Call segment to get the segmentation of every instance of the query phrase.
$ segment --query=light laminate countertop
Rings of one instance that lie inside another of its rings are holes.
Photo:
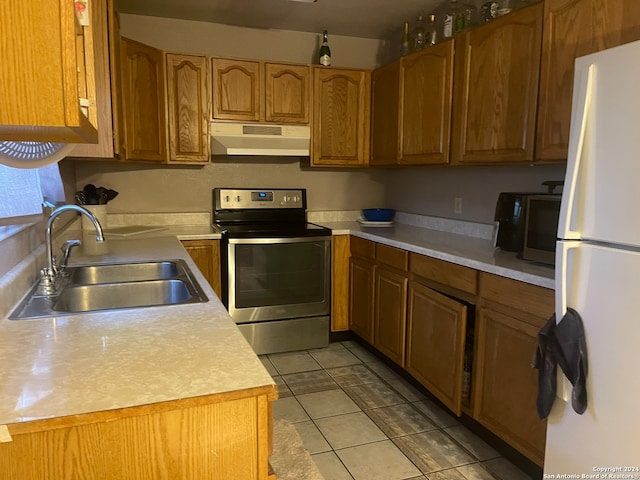
[[[554,289],[554,267],[518,259],[515,253],[502,251],[494,248],[490,240],[443,231],[398,223],[394,223],[392,227],[366,227],[355,221],[349,222],[321,222],[322,225],[332,229],[333,234],[349,234],[399,248],[501,276],[548,288]]]
[[[95,412],[262,387],[274,387],[274,382],[172,231],[168,230],[140,238],[109,239],[106,247],[78,248],[72,255],[72,264],[140,261],[166,259],[185,259],[209,300],[205,303],[116,310],[28,320],[0,319],[0,425]]]
[[[517,258],[516,253],[501,251],[493,246],[492,241],[482,238],[457,233],[396,222],[390,227],[376,227],[364,226],[356,221],[324,221],[313,222],[331,229],[334,235],[349,234],[406,250],[462,265],[482,271],[540,286],[553,289],[555,284],[553,267]],[[167,225],[160,231],[140,235],[141,238],[160,235],[175,235],[179,240],[221,239],[221,233],[215,226],[205,225]]]

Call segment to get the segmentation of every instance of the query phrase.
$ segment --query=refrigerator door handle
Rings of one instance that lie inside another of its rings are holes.
[[[562,319],[567,311],[568,304],[567,297],[568,259],[570,250],[578,249],[582,242],[580,241],[558,241],[556,245],[555,283],[556,289],[555,307],[556,321],[556,325]]]
[[[567,295],[568,286],[567,284],[568,274],[569,252],[579,248],[583,242],[576,240],[572,241],[558,241],[556,245],[555,284],[555,316],[557,325],[561,321],[567,311],[568,304]],[[558,369],[557,380],[556,396],[566,402],[570,402],[572,391],[572,385],[560,369]]]
[[[571,130],[578,129],[576,141],[569,145],[566,179],[562,201],[558,227],[558,239],[581,239],[580,232],[571,229],[571,221],[574,212],[576,188],[582,161],[588,129],[589,118],[595,86],[596,65],[591,63],[587,69],[585,81],[577,78],[574,90],[573,111],[577,114],[572,119]],[[571,133],[571,138],[576,138],[576,134]]]

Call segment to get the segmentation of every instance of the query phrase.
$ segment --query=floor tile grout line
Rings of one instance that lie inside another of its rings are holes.
[[[291,423],[299,423],[310,421],[330,449],[323,452],[318,452],[311,455],[319,455],[325,453],[333,453],[351,479],[356,479],[337,453],[342,450],[380,442],[389,441],[398,448],[403,457],[421,473],[421,478],[429,479],[428,475],[448,470],[476,464],[496,480],[504,480],[498,473],[486,463],[503,457],[496,451],[496,456],[482,460],[449,433],[449,429],[460,426],[464,428],[463,424],[443,425],[434,418],[430,417],[426,411],[417,407],[419,403],[429,400],[434,403],[428,396],[422,399],[410,399],[391,384],[396,381],[407,382],[409,387],[416,388],[407,381],[384,362],[379,359],[365,361],[353,353],[347,345],[326,350],[348,351],[358,359],[358,363],[325,367],[313,356],[309,350],[296,352],[294,354],[307,354],[321,367],[297,372],[281,373],[273,363],[268,359],[282,380],[283,386],[289,390],[288,396],[295,398],[297,403],[309,419]],[[445,435],[474,461],[436,471],[425,473],[400,449],[394,440],[396,439],[435,431],[439,431]],[[368,441],[355,445],[335,449],[318,425],[316,420],[355,413],[363,412],[384,435],[385,440]],[[433,425],[433,429],[390,437],[368,413],[381,408],[391,408],[400,405],[408,405],[423,418]],[[316,418],[312,418],[308,411],[296,397],[310,393],[318,393],[332,390],[340,390],[357,405],[358,411]],[[380,382],[405,401],[398,403],[363,408],[344,387],[368,385]],[[312,392],[294,393],[284,376],[299,373],[317,372],[322,371],[335,383],[331,387]],[[335,380],[342,375],[334,376],[327,370],[338,368],[351,367],[362,366],[378,380],[374,382],[363,382],[345,385],[340,384]],[[372,363],[378,363],[389,370],[390,375],[397,378],[393,380],[383,377],[368,365]],[[435,407],[441,408],[436,402]],[[323,349],[315,349],[319,352]],[[446,414],[446,410],[442,410]]]
[[[367,412],[367,409],[362,407],[355,398],[350,395],[348,391],[345,391],[343,387],[339,385],[341,389],[360,409],[376,426],[382,433],[385,437],[385,440],[379,440],[370,442],[366,442],[341,449],[336,449],[323,434],[316,422],[317,419],[312,419],[313,423],[323,436],[336,456],[341,462],[349,474],[354,478],[352,473],[342,461],[337,453],[337,451],[369,444],[376,443],[383,441],[389,441],[397,448],[400,454],[420,472],[425,476],[427,475],[396,445],[392,438],[387,435],[366,412]],[[357,365],[362,365],[366,368],[379,379],[381,384],[385,385],[400,396],[400,398],[404,399],[407,401],[395,404],[385,405],[385,407],[390,407],[405,404],[409,405],[411,404],[410,400],[403,396],[401,392],[397,391],[387,380],[381,377],[362,362]],[[412,407],[421,415],[431,422],[432,420],[425,415],[415,407]],[[369,408],[368,410],[372,410],[375,408]],[[326,419],[330,417],[322,417]]]

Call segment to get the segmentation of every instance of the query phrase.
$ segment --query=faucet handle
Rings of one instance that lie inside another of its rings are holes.
[[[67,266],[72,249],[77,246],[81,244],[80,240],[74,239],[65,241],[61,248],[62,254],[63,254],[62,258],[60,262],[57,266],[57,270],[59,274],[63,275],[65,274],[65,270]]]
[[[43,267],[40,272],[41,279],[38,288],[38,294],[50,296],[56,293],[56,274],[47,267]]]

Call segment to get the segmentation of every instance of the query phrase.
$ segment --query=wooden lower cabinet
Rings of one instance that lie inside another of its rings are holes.
[[[546,430],[546,422],[539,419],[536,408],[537,386],[537,371],[530,366],[536,348],[538,328],[509,315],[481,307],[477,327],[477,346],[474,369],[474,418],[493,432],[539,465],[543,464]]]
[[[218,297],[221,298],[221,289],[220,240],[184,240],[181,243],[203,275],[209,283]]]
[[[331,291],[331,331],[344,331],[349,329],[349,292],[350,248],[349,235],[334,235],[332,238],[332,248],[331,252],[332,264]]]
[[[482,272],[480,279],[480,293],[482,304],[480,308],[476,328],[476,348],[474,366],[473,417],[512,446],[539,465],[543,465],[546,437],[546,422],[538,418],[536,406],[538,370],[532,368],[532,361],[537,345],[537,333],[554,311],[554,294],[553,290]]]
[[[381,265],[376,267],[374,274],[375,281],[374,298],[374,327],[373,346],[401,367],[405,365],[405,346],[407,293],[408,277],[406,273],[393,270]]]
[[[462,414],[462,391],[465,343],[467,324],[467,307],[468,306],[412,280],[409,284],[407,322],[407,339],[406,368],[409,373],[458,416]]]
[[[536,404],[538,371],[531,366],[537,343],[538,332],[554,310],[554,291],[550,289],[483,272],[467,267],[351,236],[349,329],[403,368],[456,415],[467,414],[535,463],[543,465],[547,422],[538,418]],[[465,362],[467,372],[471,371],[471,393],[465,381]]]
[[[268,459],[272,444],[272,403],[277,395],[273,386],[255,389],[114,410],[8,425],[11,441],[0,443],[1,478],[8,480],[129,479],[133,480],[162,479],[188,480],[201,479],[268,480]]]
[[[373,344],[373,299],[375,263],[373,261],[356,257],[351,257],[349,264],[350,286],[349,290],[350,300],[350,308],[349,325],[350,329],[368,343]]]

